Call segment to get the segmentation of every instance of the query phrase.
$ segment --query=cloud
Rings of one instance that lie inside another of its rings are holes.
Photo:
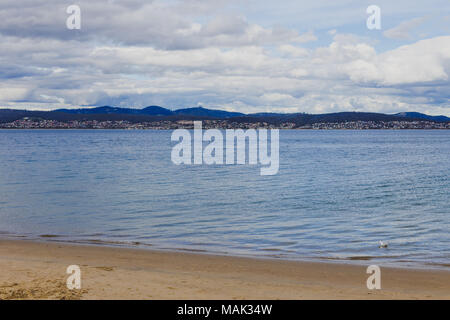
[[[356,82],[372,82],[378,85],[384,85],[388,86],[397,85],[409,85],[440,82],[448,84],[450,71],[450,36],[444,36],[431,39],[422,40],[410,45],[406,45],[379,55],[374,55],[374,51],[370,53],[370,49],[361,47],[358,51],[355,47],[355,59],[343,66],[349,77]],[[366,51],[366,55],[361,52]],[[356,56],[359,52],[360,57]]]
[[[272,103],[278,103],[282,102],[286,103],[288,101],[295,101],[295,98],[292,96],[288,94],[286,94],[274,92],[275,93],[266,93],[261,96],[261,99],[267,102]]]
[[[345,35],[336,31],[329,33],[334,37],[325,36],[330,27],[323,30],[301,29],[262,19],[257,21],[244,13],[242,2],[190,0],[184,1],[147,1],[127,0],[110,2],[100,1],[79,1],[82,11],[82,31],[70,31],[65,28],[65,6],[72,3],[57,0],[14,1],[4,0],[0,6],[0,41],[2,48],[0,55],[0,107],[10,107],[50,109],[86,105],[113,105],[131,107],[141,107],[156,104],[171,108],[195,106],[200,103],[206,107],[219,107],[242,112],[274,111],[287,112],[330,112],[350,110],[392,112],[412,110],[425,112],[450,114],[450,55],[450,36],[436,36],[380,52],[376,41],[365,33],[358,34],[346,29]]]
[[[325,112],[349,110],[370,111],[422,110],[426,108],[449,108],[448,92],[449,88],[450,37],[440,37],[421,41],[379,54],[369,44],[349,41],[347,37],[338,37],[328,46],[311,50],[292,45],[281,45],[276,52],[256,46],[244,46],[225,50],[216,47],[186,50],[167,50],[138,46],[93,45],[83,42],[53,40],[49,42],[2,36],[1,41],[8,44],[3,54],[15,71],[20,63],[40,73],[19,72],[13,77],[7,77],[4,82],[9,94],[0,95],[0,105],[9,106],[13,104],[51,108],[64,106],[97,105],[105,104],[140,107],[152,104],[159,104],[172,108],[193,106],[201,102],[205,106],[220,106],[244,112],[268,111],[299,112]]]
[[[388,38],[392,39],[403,40],[407,40],[412,39],[410,32],[415,28],[422,24],[428,18],[424,17],[419,17],[421,18],[416,18],[409,20],[401,22],[399,25],[393,28],[387,30],[383,32],[383,35]]]
[[[266,45],[293,41],[298,42],[316,41],[316,38],[312,32],[300,33],[298,31],[281,27],[263,27],[257,24],[250,24],[242,15],[227,13],[227,9],[233,1],[210,0],[206,1],[191,0],[170,2],[154,1],[140,1],[128,0],[109,2],[101,1],[81,0],[76,3],[81,9],[81,30],[74,31],[66,29],[66,20],[68,16],[65,10],[70,3],[58,0],[37,0],[19,4],[14,0],[4,0],[1,5],[0,16],[0,33],[11,36],[38,38],[47,38],[63,40],[92,41],[99,41],[123,45],[138,45],[173,50],[200,48],[212,46],[230,47],[252,45]],[[204,14],[208,15],[206,21],[200,23],[195,20],[205,20]]]
[[[11,87],[2,85],[1,87],[0,85],[0,101],[10,101],[21,100],[25,98],[28,92],[27,88],[23,87]]]

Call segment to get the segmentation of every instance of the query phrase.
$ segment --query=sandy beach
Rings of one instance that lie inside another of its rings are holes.
[[[450,299],[450,272],[445,270],[424,270],[385,268],[381,266],[382,290],[368,290],[366,286],[366,266],[344,264],[303,262],[247,258],[176,252],[167,252],[99,246],[73,245],[59,243],[0,240],[0,299]],[[78,265],[81,269],[82,290],[68,290],[66,286],[66,270],[69,265]]]

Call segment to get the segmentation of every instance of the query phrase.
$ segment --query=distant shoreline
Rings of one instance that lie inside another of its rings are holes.
[[[332,130],[341,131],[394,131],[410,130],[421,131],[445,131],[450,129],[450,128],[433,128],[435,129],[427,128],[411,128],[397,129],[393,128],[379,129],[345,129],[347,128],[337,129],[332,128],[328,129],[323,129],[301,128],[290,129],[282,128],[275,128],[273,129],[285,130],[304,131],[334,131]],[[114,128],[1,128],[0,126],[0,130],[35,130],[39,131],[50,130],[95,130],[99,130],[136,131],[162,131],[175,130],[173,129],[158,129],[154,128],[138,129]],[[213,129],[226,130],[226,128],[215,128]],[[186,129],[190,130],[191,128],[183,128],[175,128],[178,129]]]
[[[245,130],[250,129],[269,129],[292,130],[446,130],[450,129],[450,123],[441,122],[419,121],[395,121],[385,122],[361,121],[322,123],[315,123],[311,125],[298,126],[294,123],[271,124],[266,122],[257,122],[253,123],[239,122],[232,122],[228,120],[202,120],[203,129],[241,129]],[[190,129],[194,128],[193,121],[164,121],[137,123],[125,121],[73,121],[67,122],[47,121],[18,120],[10,123],[0,123],[0,129],[102,129],[125,130],[163,130]]]
[[[193,121],[202,121],[205,129],[217,128],[222,129],[254,129],[258,128],[275,129],[424,129],[450,129],[450,118],[443,116],[433,116],[416,112],[404,112],[393,114],[389,114],[369,112],[342,112],[319,114],[295,113],[273,113],[269,112],[249,114],[219,110],[208,109],[200,107],[175,110],[171,110],[157,106],[152,106],[142,109],[124,108],[104,106],[104,107],[73,109],[62,109],[50,111],[35,111],[8,109],[0,109],[0,128],[32,129],[37,128],[60,129],[60,128],[77,129],[161,129],[169,130],[182,128],[187,129],[193,128]]]

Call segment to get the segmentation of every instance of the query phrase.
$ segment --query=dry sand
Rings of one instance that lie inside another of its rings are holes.
[[[328,263],[316,263],[220,256],[186,253],[153,251],[147,250],[61,244],[61,243],[0,240],[0,299],[450,299],[450,271],[381,268],[382,289],[370,291],[366,286],[366,266]],[[67,290],[66,285],[66,268],[70,265],[79,265],[82,273],[82,290]]]

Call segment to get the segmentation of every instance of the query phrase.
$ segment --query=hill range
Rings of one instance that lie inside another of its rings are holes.
[[[273,124],[277,124],[289,122],[293,123],[297,126],[302,126],[317,123],[334,123],[354,121],[371,121],[378,122],[382,121],[386,122],[395,121],[411,121],[450,122],[450,118],[445,116],[432,116],[416,112],[404,112],[393,114],[389,114],[365,112],[344,112],[320,114],[294,113],[259,113],[247,114],[214,109],[208,109],[200,107],[171,110],[158,106],[151,106],[141,109],[101,106],[103,107],[71,109],[60,109],[49,111],[34,111],[10,109],[0,109],[0,123],[7,123],[22,119],[26,117],[47,120],[52,120],[64,122],[77,120],[82,121],[94,120],[101,121],[128,121],[133,123],[163,121],[196,120],[227,120],[239,123],[240,122],[252,123],[257,122],[265,122]]]

